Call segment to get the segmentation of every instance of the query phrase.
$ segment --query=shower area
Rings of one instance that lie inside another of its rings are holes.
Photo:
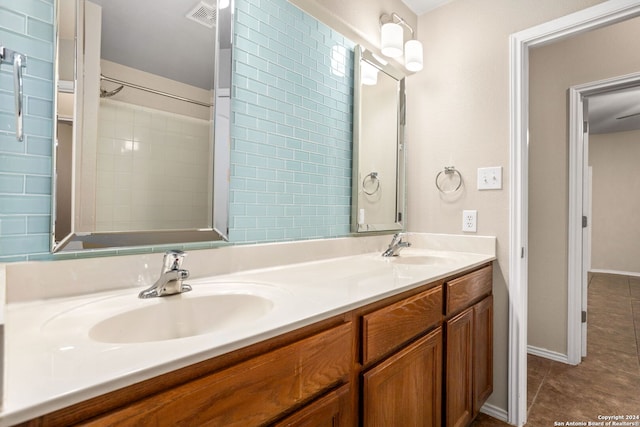
[[[158,22],[156,14],[145,13],[142,3],[133,5],[123,0],[61,0],[59,13],[58,60],[58,109],[56,157],[56,194],[57,206],[55,232],[57,242],[73,230],[99,232],[199,229],[209,227],[212,222],[213,140],[213,90],[216,10],[214,2],[171,2],[162,10],[163,16],[176,22]],[[169,28],[194,42],[200,39],[206,48],[173,49],[162,41],[162,37],[180,38],[162,34]],[[148,32],[132,37],[127,28]],[[190,55],[197,66],[181,59],[181,55]]]

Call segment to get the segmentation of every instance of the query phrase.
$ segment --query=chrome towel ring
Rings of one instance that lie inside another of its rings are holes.
[[[445,166],[443,171],[440,171],[436,176],[435,180],[435,184],[438,190],[442,193],[446,194],[453,193],[460,189],[462,185],[463,181],[462,177],[459,171],[453,166]],[[452,190],[444,190],[441,186],[439,182],[440,177],[443,173],[447,176],[451,176],[451,180],[456,174],[458,178],[458,183],[456,187]]]
[[[362,184],[363,192],[368,195],[372,195],[379,191],[380,187],[380,181],[379,174],[376,172],[371,172],[365,176],[362,182]],[[371,191],[367,191],[366,187],[366,183],[369,181],[373,184],[375,181],[375,188]]]

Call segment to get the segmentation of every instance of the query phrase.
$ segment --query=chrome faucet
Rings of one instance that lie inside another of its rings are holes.
[[[412,246],[410,242],[403,241],[404,234],[400,233],[396,233],[393,237],[391,242],[388,247],[382,254],[383,258],[384,257],[398,256],[399,252],[404,248]]]
[[[178,250],[171,250],[164,253],[163,264],[160,277],[151,287],[140,292],[138,298],[147,298],[167,296],[190,291],[192,289],[190,285],[181,282],[190,276],[188,270],[180,268],[186,254]]]

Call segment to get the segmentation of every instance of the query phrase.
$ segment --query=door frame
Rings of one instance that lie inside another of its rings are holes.
[[[590,192],[588,158],[588,146],[584,141],[583,123],[585,119],[584,114],[584,100],[590,96],[640,85],[640,72],[638,72],[573,86],[569,88],[569,205],[568,276],[568,356],[568,362],[574,365],[580,363],[586,341],[586,332],[583,327],[581,319],[581,312],[586,309],[586,264],[587,256],[591,249],[588,240],[584,235],[581,217],[589,213],[585,211]],[[589,227],[592,222],[592,218],[588,217]]]
[[[529,85],[529,48],[545,45],[574,35],[629,19],[640,15],[640,0],[610,0],[588,8],[511,35],[509,39],[510,95],[510,185],[509,244],[509,356],[508,412],[510,424],[521,426],[526,422],[527,410],[527,321],[528,285],[527,280],[528,268],[527,255],[528,211],[528,169]]]

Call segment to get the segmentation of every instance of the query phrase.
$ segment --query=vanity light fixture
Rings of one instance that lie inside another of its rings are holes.
[[[414,72],[420,71],[423,67],[423,50],[422,43],[415,39],[415,33],[412,27],[402,18],[394,12],[391,15],[385,14],[380,15],[381,33],[381,51],[383,55],[394,58],[401,57],[404,52],[405,60],[405,66],[409,71]],[[404,33],[403,26],[407,27],[411,33],[411,39],[404,44]]]
[[[230,6],[230,0],[219,0],[218,5],[219,9],[224,9]]]

